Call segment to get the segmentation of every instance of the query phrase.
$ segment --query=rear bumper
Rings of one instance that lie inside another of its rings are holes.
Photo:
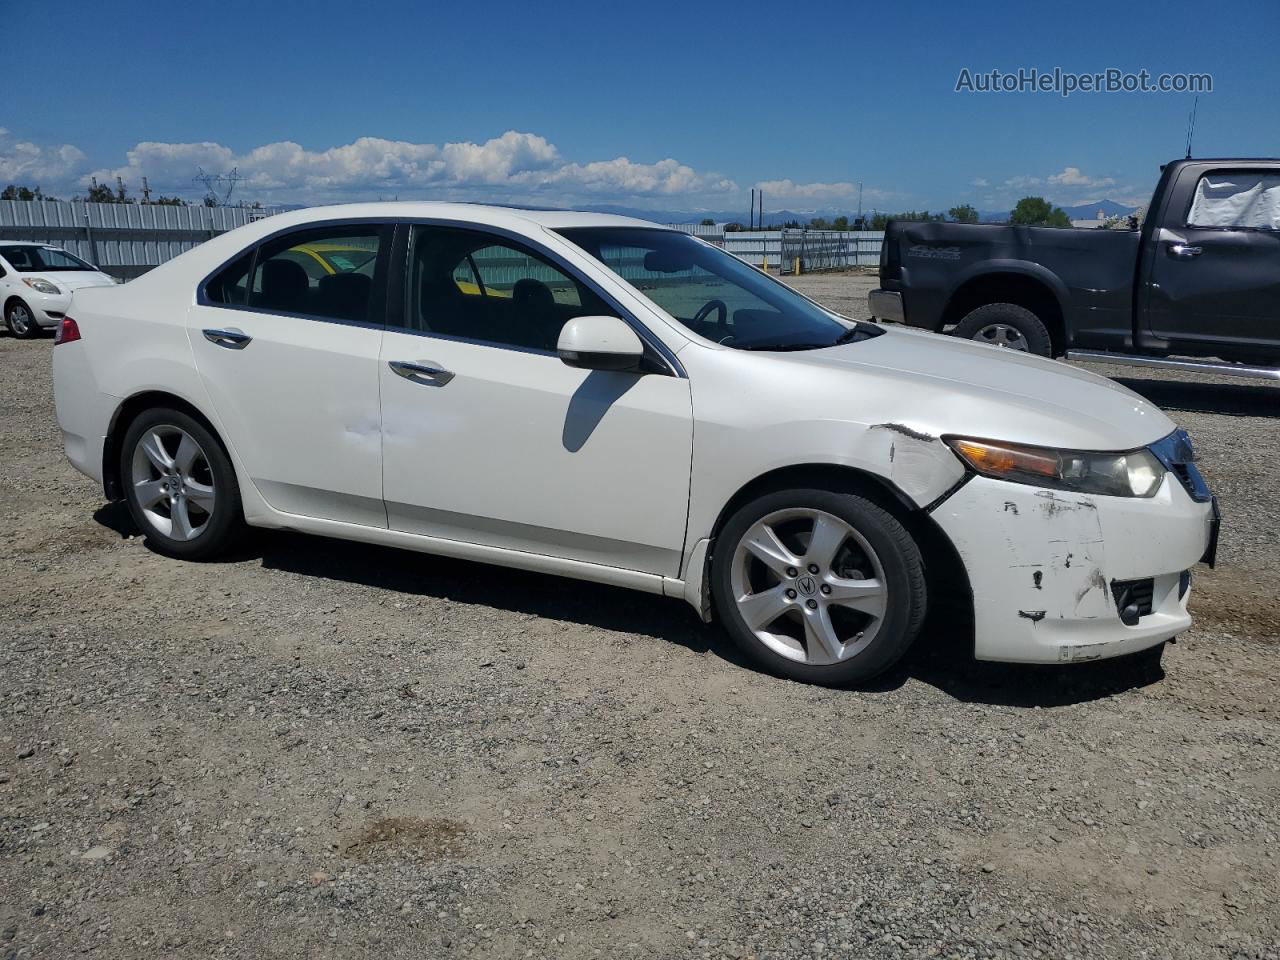
[[[111,419],[120,401],[101,392],[92,373],[84,343],[74,342],[55,346],[53,353],[54,393],[57,422],[62,432],[65,455],[75,468],[101,485],[103,478],[103,450]]]
[[[955,545],[966,565],[973,594],[975,626],[974,652],[977,659],[1031,663],[1074,662],[1126,655],[1160,644],[1192,626],[1186,604],[1191,590],[1181,575],[1208,554],[1215,521],[1214,504],[1194,502],[1171,474],[1154,497],[1147,499],[1079,495],[975,477],[933,512],[933,517]],[[1115,584],[1149,578],[1151,589],[1150,610],[1130,625],[1121,621]]]
[[[901,292],[877,289],[870,292],[868,296],[868,306],[871,318],[888,322],[905,323],[905,316]]]

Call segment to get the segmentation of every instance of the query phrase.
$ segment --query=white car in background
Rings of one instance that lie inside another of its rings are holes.
[[[841,318],[714,246],[676,231],[617,216],[433,203],[376,203],[292,212],[245,225],[169,262],[120,289],[81,290],[53,349],[57,413],[69,461],[127,506],[151,545],[174,558],[203,559],[226,549],[244,525],[296,530],[604,582],[688,600],[708,620],[713,614],[759,665],[797,680],[839,685],[874,677],[904,654],[939,597],[958,598],[962,615],[940,626],[981,660],[1071,662],[1154,650],[1187,627],[1191,567],[1214,556],[1218,518],[1185,434],[1151,403],[1110,381],[1041,357]],[[493,571],[494,602],[502,603],[503,574]]]
[[[114,279],[88,263],[60,248],[41,243],[0,241],[0,302],[3,306],[3,316],[10,333],[19,338],[32,338],[40,335],[42,329],[56,328],[65,314],[75,290],[87,287],[116,285]]]

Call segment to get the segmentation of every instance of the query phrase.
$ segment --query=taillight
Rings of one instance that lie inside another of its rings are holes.
[[[58,345],[80,340],[82,337],[75,319],[64,315],[55,334],[54,344]]]

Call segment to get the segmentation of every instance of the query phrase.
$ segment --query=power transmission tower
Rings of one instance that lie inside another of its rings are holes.
[[[223,206],[227,205],[237,183],[247,179],[238,174],[238,168],[234,166],[228,174],[210,174],[205,172],[202,167],[198,167],[198,172],[193,181],[204,185],[206,192],[205,196],[206,206]],[[219,190],[225,186],[225,191],[219,199]]]

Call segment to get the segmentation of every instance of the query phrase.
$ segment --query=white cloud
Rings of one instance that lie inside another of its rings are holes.
[[[397,195],[403,198],[497,199],[565,204],[586,201],[636,202],[672,196],[708,203],[740,191],[735,181],[714,173],[702,173],[671,158],[643,164],[624,157],[583,163],[565,161],[554,144],[537,134],[509,131],[484,143],[460,142],[440,145],[364,137],[346,145],[311,151],[290,140],[266,144],[239,154],[222,144],[141,142],[127,152],[125,165],[91,171],[101,181],[112,182],[118,175],[136,192],[144,175],[155,192],[190,196],[201,191],[192,181],[198,166],[212,173],[225,173],[234,167],[244,179],[237,194],[266,202],[320,202]]]
[[[1072,187],[1101,187],[1115,184],[1115,180],[1110,177],[1091,177],[1083,174],[1079,167],[1067,166],[1059,173],[1051,175],[1047,178],[1049,183],[1059,186]]]
[[[68,144],[44,146],[25,141],[16,140],[6,128],[0,127],[0,180],[6,185],[11,182],[32,187],[41,186],[48,192],[52,192],[50,188],[66,183],[82,174],[89,163],[84,153],[74,146]]]
[[[978,188],[986,188],[990,186],[990,181],[984,178],[977,178],[971,181],[971,186]]]
[[[1029,176],[1018,176],[1004,180],[1003,186],[1007,188],[1018,189],[1024,189],[1029,187],[1041,185],[1043,182],[1042,178]]]
[[[243,179],[234,196],[269,203],[299,202],[316,203],[384,197],[481,200],[554,204],[613,203],[651,208],[720,209],[745,206],[745,189],[725,175],[696,169],[671,157],[645,163],[623,156],[605,160],[568,160],[544,136],[513,130],[483,142],[418,143],[365,136],[345,145],[314,150],[292,141],[280,141],[238,151],[217,142],[140,141],[126,152],[122,165],[95,165],[75,146],[43,147],[15,140],[0,127],[0,180],[41,185],[49,192],[81,195],[91,176],[110,185],[119,177],[136,197],[145,176],[153,193],[197,198],[205,189],[193,180],[199,168],[214,175],[236,170]],[[805,211],[854,208],[860,196],[856,182],[802,182],[776,178],[754,184],[765,193],[767,208]],[[896,200],[893,194],[867,187],[862,194],[865,208]]]

